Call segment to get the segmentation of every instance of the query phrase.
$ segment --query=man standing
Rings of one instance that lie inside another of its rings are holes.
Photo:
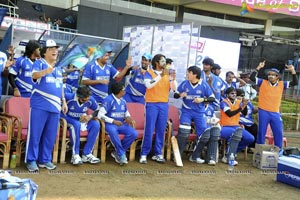
[[[282,94],[285,89],[289,87],[292,87],[298,84],[298,80],[297,77],[296,72],[293,65],[286,65],[286,69],[291,72],[293,80],[291,82],[287,81],[281,81],[279,78],[279,70],[275,68],[267,69],[267,80],[258,78],[256,76],[259,70],[263,69],[265,65],[265,62],[260,62],[256,69],[257,71],[253,72],[250,77],[251,81],[255,82],[259,87],[258,114],[259,122],[258,131],[257,144],[265,144],[265,137],[267,129],[268,124],[270,124],[274,137],[274,144],[280,148],[282,148],[283,134],[283,127],[281,115],[279,109],[281,102]]]
[[[144,53],[142,57],[141,66],[140,68],[130,70],[130,74],[126,77],[126,84],[127,82],[126,89],[125,88],[126,93],[123,98],[128,102],[137,102],[143,104],[145,104],[145,100],[144,95],[145,97],[146,88],[144,83],[144,79],[146,71],[148,70],[151,63],[152,56],[148,53]]]
[[[62,74],[62,68],[55,68],[55,64],[58,56],[58,47],[55,41],[51,40],[47,40],[44,47],[41,50],[41,59],[34,62],[32,74],[33,84],[32,94],[30,100],[30,116],[28,132],[28,141],[27,141],[25,161],[27,163],[27,167],[30,172],[39,171],[37,164],[38,160],[39,167],[51,170],[55,169],[56,167],[52,162],[52,151],[56,140],[59,121],[61,109],[63,113],[67,113],[67,105],[64,96]]]
[[[130,58],[126,61],[126,65],[122,71],[118,72],[116,68],[111,64],[107,63],[110,57],[110,53],[108,52],[107,51],[104,55],[100,53],[95,56],[95,61],[90,64],[88,64],[85,68],[82,80],[82,84],[89,86],[90,89],[92,93],[92,95],[98,103],[102,103],[104,99],[104,98],[108,96],[108,85],[109,83],[111,78],[117,79],[121,79],[126,73],[129,68],[131,67],[131,63],[132,59]]]
[[[32,84],[33,84],[32,79],[32,66],[36,59],[40,57],[40,44],[35,40],[29,40],[25,48],[25,52],[23,56],[19,57],[16,61],[16,64],[10,68],[9,73],[9,82],[13,88],[14,92],[14,96],[19,97],[29,97],[31,96]]]
[[[188,160],[201,164],[206,161],[200,158],[200,154],[202,151],[210,136],[210,131],[203,137],[201,136],[207,127],[205,113],[205,107],[204,103],[214,102],[215,98],[213,93],[209,85],[204,81],[200,79],[201,73],[201,69],[196,66],[192,66],[187,69],[187,79],[180,84],[178,88],[178,93],[175,93],[174,97],[183,97],[183,102],[181,112],[179,129],[177,138],[180,154],[182,155],[187,142],[188,137],[191,131],[191,124],[193,119],[196,128],[196,132],[197,136],[199,142],[197,142],[198,146]],[[217,146],[214,147],[217,148]]]
[[[166,63],[166,58],[163,54],[158,54],[153,57],[152,62],[152,69],[146,72],[145,81],[146,90],[145,99],[146,102],[145,107],[146,116],[145,121],[145,130],[142,143],[141,156],[139,162],[143,164],[147,164],[147,156],[150,152],[152,148],[152,143],[154,129],[156,133],[155,140],[154,154],[151,160],[161,163],[165,163],[165,160],[162,154],[162,149],[164,146],[164,138],[166,126],[168,118],[168,99],[170,88],[169,73],[169,69],[165,69]]]
[[[221,97],[221,90],[223,86],[222,79],[213,73],[212,74],[212,69],[215,65],[214,60],[208,57],[204,59],[202,63],[203,65],[203,72],[205,73],[201,73],[201,78],[208,83],[215,96],[215,100],[214,104],[213,104],[216,110],[219,110],[219,108]],[[219,67],[221,66],[217,65],[215,66],[219,66]]]

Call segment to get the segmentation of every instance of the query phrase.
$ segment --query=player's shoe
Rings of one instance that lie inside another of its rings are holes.
[[[216,165],[216,161],[212,160],[211,159],[208,163],[208,165],[215,166]]]
[[[191,162],[194,162],[198,164],[202,164],[206,161],[202,159],[198,157],[199,158],[193,159],[192,154],[189,158],[190,163]]]
[[[76,154],[72,156],[71,163],[74,165],[78,165],[83,164],[81,157],[77,154]]]
[[[95,164],[100,163],[100,159],[96,157],[92,154],[87,154],[89,155],[82,155],[82,162],[85,162],[83,163],[88,162],[92,164]]]
[[[226,156],[225,156],[222,158],[222,162],[226,164],[228,164],[228,161]],[[238,165],[238,162],[234,160],[233,166],[234,164],[234,166]]]
[[[35,161],[31,161],[33,162],[28,162],[26,166],[29,172],[39,172],[39,169]]]
[[[49,170],[53,170],[56,169],[56,165],[55,165],[51,162],[46,162],[48,163],[39,164],[40,169],[41,168],[45,168]]]
[[[121,165],[128,164],[128,161],[125,154],[123,154],[123,155],[119,157],[115,151],[113,151],[112,153],[111,151],[111,155],[115,160],[115,162],[119,163]]]
[[[139,160],[139,163],[143,164],[147,164],[147,156],[146,155],[142,155]]]
[[[152,156],[152,160],[153,160],[159,163],[165,163],[165,160],[162,155],[154,155],[156,156]]]

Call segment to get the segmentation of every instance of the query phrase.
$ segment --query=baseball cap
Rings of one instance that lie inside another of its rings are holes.
[[[268,73],[270,71],[274,72],[278,74],[279,74],[279,70],[276,68],[271,68],[267,70],[266,69],[266,73]]]
[[[214,63],[214,64],[211,69],[213,70],[218,69],[220,70],[221,68],[219,64]]]
[[[46,49],[47,48],[54,47],[59,48],[59,47],[54,40],[47,40],[45,44]]]
[[[111,46],[106,46],[105,45],[104,50],[106,53],[111,53],[112,51],[112,50]]]
[[[152,59],[152,55],[148,53],[144,53],[142,57],[144,57],[148,60],[151,60]]]
[[[102,57],[103,55],[104,57],[104,53],[101,51],[98,50],[94,52],[94,59],[97,59]]]

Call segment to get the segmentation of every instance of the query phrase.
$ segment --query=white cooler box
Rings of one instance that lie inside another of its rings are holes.
[[[280,156],[278,160],[277,175],[277,181],[281,182],[300,188],[300,159],[298,158],[284,156]]]

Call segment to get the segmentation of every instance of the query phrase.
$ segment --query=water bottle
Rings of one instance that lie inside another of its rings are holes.
[[[233,171],[234,167],[234,164],[235,158],[233,153],[231,153],[229,157],[228,164],[228,169],[229,171]]]
[[[16,168],[17,159],[16,156],[16,152],[13,152],[12,157],[11,155],[10,166],[11,170],[12,169]]]

